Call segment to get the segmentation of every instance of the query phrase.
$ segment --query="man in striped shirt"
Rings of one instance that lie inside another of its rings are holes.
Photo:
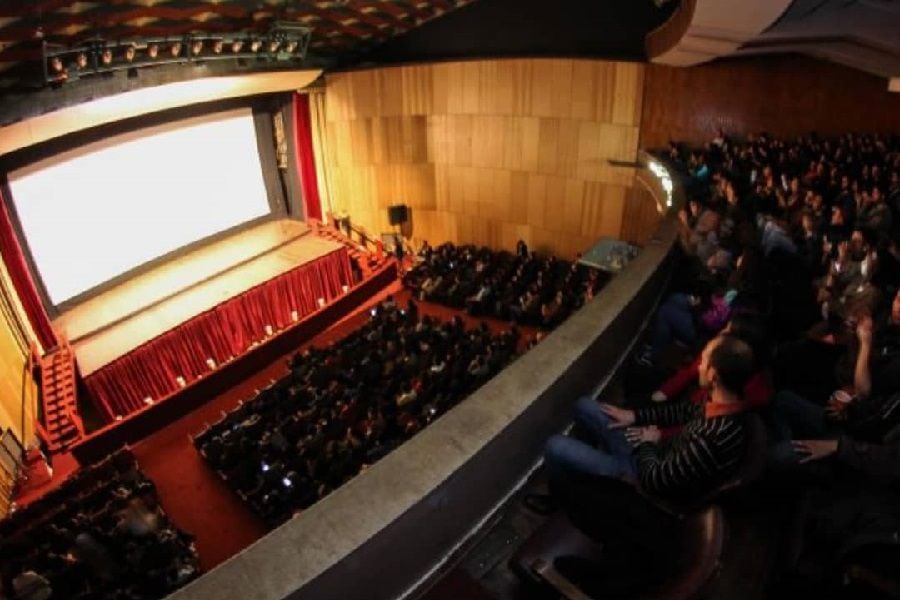
[[[740,394],[755,369],[753,354],[748,344],[739,338],[725,334],[711,340],[702,351],[698,380],[708,396],[705,403],[668,403],[632,410],[582,399],[576,408],[576,419],[594,439],[590,443],[564,436],[555,436],[548,441],[545,458],[551,479],[581,474],[613,477],[639,483],[644,492],[669,500],[687,500],[705,495],[737,470],[744,456],[746,439],[742,413],[746,408]],[[683,425],[681,431],[670,439],[661,440],[659,426],[666,426]]]

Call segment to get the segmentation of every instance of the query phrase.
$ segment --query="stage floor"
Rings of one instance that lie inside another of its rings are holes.
[[[340,244],[309,234],[309,228],[302,222],[285,219],[262,224],[189,253],[151,270],[69,309],[53,322],[55,327],[66,335],[74,349],[82,375],[87,376],[144,343],[201,313],[289,270],[340,248]]]

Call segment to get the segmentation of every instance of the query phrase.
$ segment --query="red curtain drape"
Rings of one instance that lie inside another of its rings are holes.
[[[312,130],[308,95],[295,93],[293,99],[294,139],[294,144],[297,163],[297,168],[301,184],[301,189],[306,211],[307,220],[321,220],[322,216],[312,140]]]
[[[9,274],[10,278],[33,330],[41,345],[46,350],[52,348],[57,345],[57,338],[36,288],[14,229],[6,203],[0,190],[0,253]]]
[[[353,283],[346,247],[342,248],[272,279],[220,304],[144,344],[85,378],[85,383],[100,410],[110,421],[145,407],[145,398],[151,397],[155,402],[165,398],[181,388],[176,378],[181,377],[189,384],[213,369],[207,362],[211,358],[217,366],[244,353],[254,344],[267,338],[266,326],[271,326],[274,332],[285,329],[294,323],[293,311],[298,321],[320,309],[319,298],[328,303],[343,294],[343,286]]]

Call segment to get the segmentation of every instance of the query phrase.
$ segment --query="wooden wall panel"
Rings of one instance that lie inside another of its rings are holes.
[[[330,74],[326,79],[326,116],[330,167],[334,177],[334,206],[373,232],[389,231],[386,207],[399,201],[411,205],[413,240],[468,242],[512,249],[519,238],[536,248],[571,257],[586,248],[601,235],[619,236],[634,181],[633,169],[609,166],[608,159],[631,161],[637,155],[644,69],[643,64],[577,60],[518,59],[443,63]]]
[[[33,333],[24,321],[24,312],[13,291],[12,285],[4,266],[0,263],[0,314],[0,430],[12,429],[18,439],[26,445],[30,444],[34,438],[34,425],[36,416],[37,390],[30,375],[26,373],[28,361],[28,339]]]
[[[814,131],[824,134],[837,134],[852,131],[900,132],[900,94],[887,92],[887,80],[854,69],[802,56],[768,56],[718,61],[687,69],[648,64],[645,77],[645,93],[641,126],[641,147],[661,147],[672,138],[701,145],[715,137],[717,127],[721,126],[736,135],[742,136],[749,132],[764,131],[783,136],[794,136]]]

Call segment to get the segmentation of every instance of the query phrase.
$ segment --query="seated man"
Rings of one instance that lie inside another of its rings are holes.
[[[552,480],[582,474],[611,477],[638,482],[645,492],[667,499],[682,500],[703,495],[717,486],[737,470],[744,455],[745,431],[741,413],[747,408],[740,394],[754,372],[753,352],[747,343],[732,335],[722,335],[710,341],[703,350],[699,367],[699,381],[708,396],[705,403],[667,403],[636,410],[596,403],[585,397],[577,405],[576,420],[585,427],[592,439],[588,443],[558,434],[549,440],[545,452],[545,460]],[[660,426],[680,425],[684,427],[673,437],[660,444]],[[603,448],[595,447],[595,443],[603,444]]]

